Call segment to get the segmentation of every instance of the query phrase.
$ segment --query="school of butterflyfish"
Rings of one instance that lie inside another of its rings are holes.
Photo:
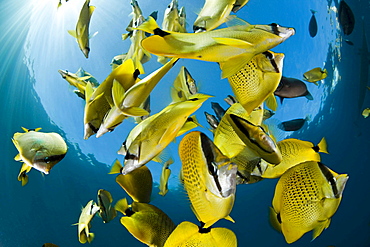
[[[308,141],[291,138],[277,141],[274,136],[274,126],[264,123],[277,109],[276,95],[279,99],[302,97],[312,100],[305,83],[298,79],[282,76],[284,54],[269,51],[296,33],[294,29],[276,24],[264,25],[252,25],[229,13],[239,11],[249,0],[206,0],[193,26],[193,33],[187,33],[185,7],[179,8],[177,0],[172,0],[165,11],[161,28],[156,21],[157,11],[144,18],[137,0],[131,0],[132,17],[121,39],[130,39],[131,45],[126,54],[117,55],[111,60],[112,71],[100,85],[91,74],[81,69],[75,73],[59,70],[63,79],[76,88],[75,93],[85,101],[83,124],[85,140],[95,134],[97,138],[112,131],[126,119],[133,116],[137,124],[129,133],[118,152],[125,157],[123,161],[115,160],[109,174],[117,174],[116,181],[130,197],[121,199],[114,204],[110,193],[102,189],[98,191],[97,202],[90,200],[82,210],[78,223],[78,238],[81,243],[92,242],[95,234],[91,232],[91,221],[97,213],[106,224],[119,215],[121,224],[139,241],[149,246],[237,246],[237,239],[232,230],[212,226],[222,218],[234,222],[231,216],[236,194],[237,185],[255,183],[264,179],[279,178],[270,210],[270,222],[275,229],[282,233],[287,243],[295,242],[305,233],[313,231],[313,240],[329,227],[330,221],[339,206],[348,175],[337,173],[321,163],[320,153],[328,153],[325,137],[317,144]],[[173,68],[179,59],[193,59],[219,63],[222,78],[226,78],[235,96],[229,95],[225,100],[231,106],[227,109],[222,108],[218,102],[212,102],[213,114],[204,112],[212,137],[200,131],[189,131],[200,126],[194,113],[212,96],[198,92],[197,84],[186,67],[182,67],[171,88],[172,102],[157,113],[151,114],[150,107],[150,94],[163,77]],[[159,194],[164,196],[168,191],[168,180],[171,173],[170,166],[174,161],[168,146],[176,137],[184,135],[178,145],[178,152],[182,165],[179,177],[188,196],[191,208],[199,222],[195,223],[185,221],[177,225],[161,210],[150,203],[153,181],[151,173],[146,164],[151,160],[162,164],[162,172],[160,177]],[[12,139],[19,153],[14,159],[23,162],[18,178],[24,186],[28,180],[27,173],[33,168],[46,174],[66,155],[67,147],[63,139],[56,133],[42,133],[39,129],[29,130],[24,128],[25,133],[15,133]],[[75,31],[67,31],[77,39],[78,46],[87,59],[90,51],[89,40],[89,23],[95,8],[86,0],[81,10]],[[327,76],[327,70],[315,67],[303,74],[303,79],[316,84]],[[308,119],[294,119],[279,124],[279,128],[286,131],[299,130]],[[160,65],[158,69],[139,78],[145,72],[144,65],[155,54]],[[225,28],[218,28],[221,24],[231,20],[235,24]]]

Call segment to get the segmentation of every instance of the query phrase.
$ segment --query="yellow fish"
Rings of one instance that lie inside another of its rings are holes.
[[[172,87],[171,88],[171,95],[172,101],[173,103],[188,100],[190,96],[196,94],[198,91],[198,89],[195,81],[188,70],[187,71],[186,67],[182,66],[180,69],[180,71],[175,79]]]
[[[181,27],[179,31],[180,32],[186,33],[187,32],[186,27],[186,13],[185,8],[186,7],[182,6],[179,11],[179,23]]]
[[[134,202],[129,206],[127,203],[126,197],[117,202],[116,209],[124,214],[126,216],[121,217],[120,221],[123,226],[137,239],[141,242],[151,247],[156,247],[163,246],[168,237],[175,228],[176,227],[172,220],[162,211],[158,208],[152,205],[145,203]]]
[[[221,227],[206,229],[201,229],[196,225],[190,222],[184,221],[179,224],[171,234],[168,238],[164,246],[165,247],[196,247],[200,246],[205,247],[237,247],[237,240],[236,236],[234,232],[226,228],[219,228]]]
[[[122,37],[123,40],[127,39],[127,37],[130,37],[131,44],[127,53],[122,55],[121,63],[128,59],[132,59],[136,68],[140,71],[140,75],[145,73],[142,63],[143,64],[149,61],[151,57],[150,53],[143,49],[140,44],[142,40],[146,37],[144,32],[140,30],[135,29],[145,21],[145,19],[139,6],[137,0],[131,0],[132,12],[132,18],[129,26],[125,29],[130,32],[127,34],[123,34]],[[111,67],[114,68],[115,66]]]
[[[193,25],[193,31],[198,32],[209,31],[215,29],[223,23],[231,19],[230,13],[234,7],[235,0],[206,0],[198,16]]]
[[[277,178],[281,176],[285,171],[294,166],[307,161],[313,161],[320,162],[321,160],[319,152],[324,153],[328,153],[327,148],[327,144],[325,138],[322,138],[320,142],[316,146],[310,142],[297,139],[289,138],[291,139],[285,139],[277,143],[277,145],[282,155],[282,161],[279,165],[274,165],[270,164],[265,161],[261,160],[261,162],[252,174],[266,178]]]
[[[189,100],[168,105],[160,112],[146,119],[132,129],[128,136],[125,144],[127,152],[125,156],[125,164],[122,170],[122,174],[127,174],[137,168],[147,163],[156,156],[176,137],[187,120],[190,114],[194,113],[210,96],[201,94],[194,94]]]
[[[174,161],[171,159],[164,163],[162,167],[162,171],[160,179],[159,190],[160,190],[159,193],[160,195],[164,196],[167,194],[168,190],[168,181],[171,174],[171,170],[169,169],[169,165],[171,165]]]
[[[85,95],[86,81],[87,80],[92,77],[90,76],[78,77],[76,74],[68,72],[69,71],[63,70],[58,70],[62,77],[64,79],[72,86],[76,87],[78,89],[75,92],[78,96],[84,99],[85,99]]]
[[[326,69],[322,69],[319,67],[317,67],[304,73],[303,76],[305,81],[311,82],[318,86],[317,80],[318,81],[325,79],[327,76],[327,71]]]
[[[225,156],[221,152],[206,135],[198,131],[193,131],[184,136],[179,145],[179,153],[182,164],[182,173],[184,186],[190,200],[192,209],[198,220],[204,224],[204,228],[208,228],[220,219],[224,218],[234,222],[229,215],[233,207],[235,198],[237,166],[234,164]]]
[[[276,24],[266,25],[248,25],[250,24],[236,26],[199,33],[179,33],[161,30],[153,18],[149,17],[148,21],[143,23],[138,29],[155,34],[145,39],[141,43],[144,49],[156,55],[169,57],[186,58],[214,62],[223,62],[222,78],[231,76],[236,73],[246,65],[256,54],[264,52],[276,46],[294,34],[294,28],[289,28],[281,27]]]
[[[99,209],[98,213],[101,218],[102,218],[104,223],[107,223],[116,217],[117,214],[116,211],[112,205],[113,199],[110,193],[107,191],[103,189],[99,189],[97,197]]]
[[[75,30],[68,30],[68,33],[77,39],[77,44],[78,42],[79,47],[85,56],[87,59],[90,51],[89,42],[90,37],[89,36],[89,26],[91,17],[95,9],[95,6],[90,6],[90,0],[86,0],[80,12],[79,18]]]
[[[86,87],[85,96],[86,101],[84,115],[84,139],[88,139],[92,135],[97,133],[106,114],[114,105],[112,93],[113,82],[115,81],[119,82],[122,87],[127,90],[136,82],[139,74],[139,70],[135,69],[133,61],[129,59],[112,71],[102,83],[94,90],[91,83],[87,83]]]
[[[233,128],[239,137],[246,145],[257,153],[258,153],[260,157],[270,163],[275,164],[279,164],[282,160],[282,156],[280,151],[275,142],[265,131],[260,125],[256,125],[245,119],[233,114],[224,115],[229,118],[228,119]]]
[[[162,78],[174,65],[174,64],[179,60],[175,58],[170,61],[141,80],[137,80],[135,84],[128,88],[126,86],[128,85],[123,85],[116,80],[113,81],[112,92],[112,97],[114,105],[105,116],[97,132],[97,137],[101,137],[104,133],[113,131],[123,120],[129,116],[140,116],[149,115],[148,111],[140,107],[147,99],[154,88]]]
[[[246,66],[236,73],[228,78],[229,82],[237,100],[241,103],[248,113],[251,113],[253,109],[261,105],[268,97],[274,93],[279,84],[282,74],[284,54],[280,53],[276,53],[269,51],[267,51],[254,56]],[[220,63],[221,70],[224,64]]]
[[[152,175],[149,169],[145,166],[142,166],[129,173],[125,175],[120,174],[116,177],[116,181],[126,192],[132,199],[133,201],[145,203],[149,203],[150,201],[152,190],[152,186],[153,182]],[[112,166],[111,170],[109,174],[121,173],[122,169],[122,166],[118,160],[116,160]]]
[[[40,128],[34,130],[28,129],[21,127],[26,133],[18,133],[18,132],[13,135],[12,141],[19,153],[13,158],[17,161],[24,162],[26,165],[46,174],[50,174],[49,173],[52,167],[62,160],[65,156],[67,152],[67,146],[63,138],[57,133],[50,132],[52,133],[39,132]],[[23,166],[21,172],[31,169]]]
[[[73,225],[78,225],[78,232],[79,242],[83,244],[87,242],[91,243],[93,241],[95,234],[90,232],[91,224],[92,219],[99,210],[100,209],[93,200],[92,200],[87,203],[87,204],[82,210],[82,211],[79,218],[79,222]]]
[[[329,227],[330,221],[337,209],[340,203],[345,185],[349,177],[347,174],[338,174],[331,170],[320,162],[308,161],[293,167],[285,172],[280,178],[276,186],[273,201],[273,208],[270,209],[270,216],[272,223],[276,229],[282,232],[287,243],[292,243],[298,240],[305,233],[313,230],[313,239],[319,236],[323,230]]]
[[[362,113],[362,115],[365,119],[366,118],[370,115],[370,108],[365,108]]]

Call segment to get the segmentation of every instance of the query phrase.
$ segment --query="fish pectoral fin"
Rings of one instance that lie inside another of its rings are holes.
[[[149,112],[146,110],[139,107],[128,107],[130,108],[121,109],[124,115],[131,116],[142,116],[149,115]]]
[[[325,229],[329,227],[330,223],[330,218],[324,221],[320,222],[318,222],[317,228],[316,226],[313,230],[313,235],[312,240],[313,240],[319,236],[322,232]]]
[[[224,217],[224,219],[231,221],[232,223],[236,223],[235,222],[231,217],[232,216],[227,215],[229,216]]]
[[[323,137],[319,143],[317,145],[318,149],[319,147],[319,152],[329,154],[327,147],[327,143],[325,137]]]
[[[240,39],[229,38],[215,37],[213,38],[217,43],[229,46],[237,47],[243,49],[250,49],[254,47],[254,44],[251,43]]]
[[[119,108],[123,101],[125,93],[125,90],[123,86],[115,79],[114,78],[112,90],[112,94],[114,105],[118,108]]]
[[[75,30],[68,30],[68,33],[72,36],[77,39],[77,34]]]
[[[269,220],[271,225],[276,231],[281,232],[282,232],[281,225],[281,220],[278,219],[280,218],[276,212],[273,207],[269,207]]]
[[[220,63],[220,67],[222,71],[222,78],[226,78],[231,76],[235,74],[239,71],[253,58],[254,54],[250,53],[243,53],[243,54],[233,57],[229,59],[224,62]]]
[[[91,39],[95,37],[98,33],[98,31],[97,31],[91,35],[89,35],[89,39]]]
[[[22,160],[19,153],[14,157],[15,162],[16,161],[21,161]]]
[[[94,240],[95,234],[90,232],[87,238],[88,242],[90,243]]]

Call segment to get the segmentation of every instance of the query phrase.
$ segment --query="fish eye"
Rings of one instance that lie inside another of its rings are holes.
[[[274,59],[274,56],[271,52],[267,51],[262,53],[270,60]]]
[[[50,163],[50,157],[45,157],[44,160],[45,163]]]
[[[276,23],[271,23],[270,26],[276,27],[280,27],[280,25]]]

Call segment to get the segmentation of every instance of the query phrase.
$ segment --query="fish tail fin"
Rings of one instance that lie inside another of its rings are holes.
[[[141,31],[147,32],[153,34],[155,33],[155,30],[160,30],[162,31],[156,21],[152,16],[149,16],[147,20],[138,27],[136,28],[132,28],[134,29],[143,30]]]
[[[308,100],[313,100],[313,96],[312,95],[308,90],[307,93],[305,96]]]
[[[87,238],[88,242],[91,243],[95,237],[95,234],[93,233],[89,233],[88,237]]]
[[[125,198],[118,200],[114,207],[115,209],[125,215],[126,215],[126,210],[129,209],[128,203],[126,198]]]
[[[310,9],[310,10],[313,15],[318,11],[316,11],[312,9]]]
[[[121,173],[121,171],[123,167],[119,161],[120,160],[116,159],[113,164],[109,173],[107,174],[116,174]]]
[[[329,154],[327,147],[327,143],[325,137],[323,137],[319,143],[317,145],[319,152]]]

